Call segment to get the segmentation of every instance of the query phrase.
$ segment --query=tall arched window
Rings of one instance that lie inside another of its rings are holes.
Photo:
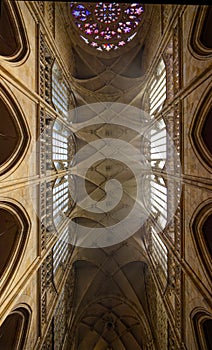
[[[149,101],[150,109],[149,111],[151,118],[155,117],[158,112],[162,109],[164,101],[166,100],[166,72],[165,65],[163,59],[161,59],[158,64],[154,75],[150,83]]]
[[[69,216],[70,212],[74,205],[75,201],[75,180],[73,176],[69,174],[66,175],[61,177],[56,179],[56,180],[53,187],[53,193],[52,197],[53,201],[53,215],[54,225],[58,228],[66,221],[68,216]]]
[[[69,92],[68,87],[63,77],[62,71],[61,70],[55,60],[52,69],[52,101],[56,110],[59,112],[62,117],[66,119],[68,118],[69,104]]]
[[[202,28],[202,30],[200,36],[200,40],[203,45],[204,46],[209,49],[212,49],[212,39],[211,35],[212,29],[212,8],[209,6],[207,9],[206,13],[205,11],[204,22]]]
[[[70,229],[69,224],[70,220],[69,217],[71,211],[75,203],[75,180],[73,176],[69,174],[57,179],[54,184],[53,189],[52,199],[53,203],[53,220],[56,230],[58,238],[56,243],[53,248],[53,271],[54,275],[55,275],[59,267],[65,265],[67,261],[70,256],[71,251],[70,240]]]
[[[199,310],[198,312],[195,308],[191,314],[193,330],[194,330],[194,334],[198,348],[200,350],[208,350],[212,349],[212,340],[211,336],[212,332],[212,315],[208,312],[204,310]]]
[[[157,223],[160,227],[162,231],[163,230],[167,223],[167,187],[165,182],[163,178],[155,175],[151,175],[150,187],[151,203],[151,212]]]
[[[156,268],[160,267],[165,276],[167,276],[167,269],[168,255],[168,251],[166,247],[158,235],[154,227],[152,225],[151,230],[151,238],[152,242],[150,250],[151,250],[151,255],[153,264],[155,267]]]
[[[21,350],[25,348],[26,344],[29,327],[31,311],[28,307],[25,307],[21,306],[12,311],[7,317],[3,323],[0,328],[0,349],[9,350]]]
[[[62,118],[70,123],[71,123],[69,113],[71,109],[75,108],[75,100],[74,95],[61,69],[56,61],[55,61],[52,67],[51,72],[51,83],[52,81],[51,88],[51,96],[53,105]]]
[[[166,72],[165,65],[163,59],[161,59],[158,65],[154,75],[150,83],[149,90],[149,111],[150,117],[153,122],[153,124],[150,129],[150,152],[151,166],[162,169],[164,167],[166,159],[167,137],[166,126],[164,121],[162,117],[154,121],[154,119],[161,110],[166,99]]]
[[[22,114],[16,103],[8,93],[3,86],[0,86],[0,113],[1,117],[0,130],[0,150],[1,148],[0,157],[0,174],[3,174],[16,165],[21,157],[26,152],[29,141],[29,136],[28,132],[27,127],[23,119]]]
[[[198,252],[198,255],[202,264],[203,264],[207,271],[210,277],[211,275],[212,253],[212,240],[211,236],[212,228],[212,204],[210,201],[209,203],[204,205],[195,212],[194,217],[192,220],[191,225],[192,231],[193,233],[192,238],[193,236],[195,246]]]
[[[200,59],[207,58],[211,58],[212,54],[212,41],[211,37],[212,25],[212,11],[211,6],[199,5],[199,6],[196,12],[196,15],[193,22],[190,33],[189,47],[191,51],[195,56],[195,57]]]
[[[54,246],[53,251],[53,273],[55,274],[57,270],[61,264],[65,263],[69,255],[69,229],[68,222],[65,227],[62,229],[62,233],[59,234],[58,240]]]
[[[165,227],[167,223],[167,212],[168,208],[167,203],[167,183],[162,176],[153,173],[154,171],[163,170],[167,160],[167,134],[166,125],[163,118],[160,114],[163,108],[167,95],[166,80],[166,68],[163,59],[160,59],[153,76],[149,84],[149,104],[150,126],[148,129],[146,136],[148,140],[149,147],[147,147],[147,152],[149,152],[149,158],[152,170],[152,174],[148,177],[146,182],[149,194],[148,210],[151,215],[152,220],[150,225],[149,250],[153,264],[157,268],[159,267],[165,276],[167,275],[167,267],[168,251],[161,238],[158,232],[161,232]]]
[[[212,123],[212,107],[208,112],[205,118],[205,120],[202,129],[202,137],[206,147],[207,147],[208,152],[212,155],[212,141],[211,137]]]
[[[21,209],[10,203],[0,202],[0,276],[1,280],[0,287],[1,291],[6,286],[7,282],[11,280],[11,278],[21,261],[21,259],[25,250],[28,238],[29,232],[29,222],[27,218],[24,214]]]
[[[212,142],[211,138],[212,118],[212,113],[211,100],[212,102],[211,93],[211,87],[207,92],[204,99],[200,103],[197,108],[194,118],[192,122],[190,134],[191,142],[198,157],[201,162],[206,166],[209,171],[211,171],[212,157]]]
[[[61,121],[57,120],[54,122],[52,139],[53,153],[52,151],[53,161],[55,166],[57,170],[63,169],[67,169],[71,166],[76,149],[75,146],[75,141],[74,136],[70,129],[64,124]]]
[[[29,47],[24,27],[23,20],[21,17],[20,12],[16,3],[17,2],[13,2],[6,0],[1,1],[0,26],[0,56],[7,60],[11,62],[17,62],[21,60],[26,57],[29,53]]]

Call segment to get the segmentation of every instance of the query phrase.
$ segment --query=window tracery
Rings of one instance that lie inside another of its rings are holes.
[[[167,248],[158,235],[154,227],[152,225],[151,230],[151,237],[152,241],[151,250],[151,256],[153,260],[153,265],[154,263],[155,268],[160,267],[165,275],[166,277],[167,275],[167,271],[168,253]]]
[[[52,69],[52,101],[55,108],[65,120],[66,119],[68,118],[69,104],[69,90],[67,85],[63,77],[62,71],[61,70],[55,60]]]
[[[53,213],[54,223],[56,227],[59,227],[64,220],[66,220],[74,204],[74,199],[73,195],[75,187],[73,175],[68,174],[64,176],[56,179],[53,189]]]
[[[75,141],[74,136],[70,129],[63,124],[63,123],[58,120],[57,119],[54,123],[53,127],[52,140],[52,156],[54,164],[57,170],[64,169],[68,169],[72,165],[73,159],[75,152]]]
[[[116,50],[125,45],[134,38],[137,33],[139,26],[142,21],[142,16],[145,8],[139,3],[132,3],[121,4],[113,2],[111,3],[84,3],[70,2],[71,12],[71,17],[81,35],[80,35],[84,42],[100,51],[107,51]]]
[[[172,272],[170,266],[170,252],[161,236],[160,231],[175,245],[178,251],[180,248],[180,201],[181,189],[180,182],[172,180],[172,174],[180,175],[180,138],[179,129],[180,107],[176,104],[173,110],[166,111],[167,101],[172,101],[179,88],[179,69],[177,49],[178,47],[178,33],[175,27],[173,35],[164,52],[163,57],[159,61],[157,66],[149,83],[149,94],[148,98],[149,102],[150,126],[148,130],[148,143],[146,147],[146,152],[148,152],[152,170],[152,174],[147,181],[147,188],[149,185],[149,195],[150,201],[148,210],[152,215],[150,222],[147,226],[147,243],[151,260],[160,282],[164,285],[164,291],[167,288],[173,288],[172,282]],[[175,285],[176,313],[176,323],[180,323],[181,316],[180,311],[180,303],[179,299],[180,291]],[[174,277],[178,276],[177,269],[174,269]],[[159,270],[162,274],[158,273]]]
[[[65,263],[69,255],[69,227],[70,226],[66,225],[59,237],[57,242],[56,243],[53,248],[53,270],[54,276],[59,266]]]
[[[155,73],[150,83],[150,91],[149,95],[150,105],[150,110],[149,112],[151,116],[151,118],[154,118],[158,112],[162,109],[164,102],[166,99],[166,94],[167,96],[166,89],[166,70],[164,62],[162,58],[157,66]]]
[[[41,31],[40,36],[40,62],[39,71],[40,69],[39,76],[39,91],[40,95],[45,101],[51,105],[52,105],[52,100],[51,95],[52,97],[51,80],[51,73],[53,62],[53,55],[49,47],[46,42],[44,34]]]

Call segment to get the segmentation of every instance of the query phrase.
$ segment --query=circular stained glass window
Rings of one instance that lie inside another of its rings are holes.
[[[116,3],[98,3],[94,11],[96,18],[99,22],[109,24],[118,20],[121,10],[118,4]]]
[[[135,3],[129,4],[125,3],[121,4],[115,3],[81,3],[71,2],[70,5],[72,18],[76,26],[81,33],[81,37],[85,43],[95,48],[100,51],[105,51],[115,50],[125,45],[135,37],[139,25],[141,21],[144,10],[140,3]]]

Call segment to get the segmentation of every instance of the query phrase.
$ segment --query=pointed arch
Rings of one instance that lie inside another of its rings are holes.
[[[28,128],[24,120],[22,111],[20,109],[17,103],[12,96],[4,86],[0,84],[0,111],[1,115],[0,134],[0,147],[1,151],[0,158],[0,175],[4,174],[10,170],[15,165],[17,165],[26,152],[29,144],[30,138]]]
[[[208,349],[208,350],[212,348],[212,340],[211,336],[212,330],[212,314],[209,312],[203,309],[199,308],[195,308],[192,312],[191,314],[193,333],[194,331],[194,336],[196,341],[197,347],[200,350],[204,350]]]
[[[200,260],[207,272],[211,279],[212,276],[211,270],[212,258],[212,241],[211,237],[212,221],[212,198],[208,201],[203,203],[195,212],[191,221],[191,229],[192,235],[196,249],[198,252],[198,256]]]
[[[194,16],[194,17],[189,36],[188,46],[191,53],[195,58],[202,59],[206,59],[206,58],[210,59],[212,56],[212,43],[211,39],[212,21],[212,10],[211,6],[207,6],[199,5]]]
[[[212,109],[211,105],[212,101],[212,91],[211,86],[206,93],[203,99],[198,106],[195,113],[191,126],[190,137],[191,143],[195,152],[201,163],[211,172],[212,156],[212,144],[211,137],[210,133],[212,125]]]
[[[28,240],[29,236],[30,222],[28,217],[23,208],[21,208],[15,204],[1,200],[0,205],[0,276],[1,280],[0,287],[1,292],[7,286],[18,267],[22,259]]]
[[[31,309],[27,305],[23,304],[16,308],[12,311],[10,313],[4,321],[0,328],[0,348],[10,350],[20,350],[24,349],[27,339],[30,324],[31,314]]]
[[[17,2],[5,0],[1,1],[0,26],[0,57],[13,63],[22,61],[28,57],[30,51],[29,48],[29,44],[25,29],[24,22],[19,9]]]

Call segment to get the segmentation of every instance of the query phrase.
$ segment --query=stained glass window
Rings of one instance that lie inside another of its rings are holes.
[[[85,43],[95,48],[100,51],[105,51],[115,50],[123,46],[134,38],[137,32],[138,27],[141,22],[142,16],[144,9],[139,3],[134,3],[130,4],[126,3],[118,4],[120,3],[83,3],[71,2],[70,5],[72,18],[76,26],[81,33],[81,37]]]

